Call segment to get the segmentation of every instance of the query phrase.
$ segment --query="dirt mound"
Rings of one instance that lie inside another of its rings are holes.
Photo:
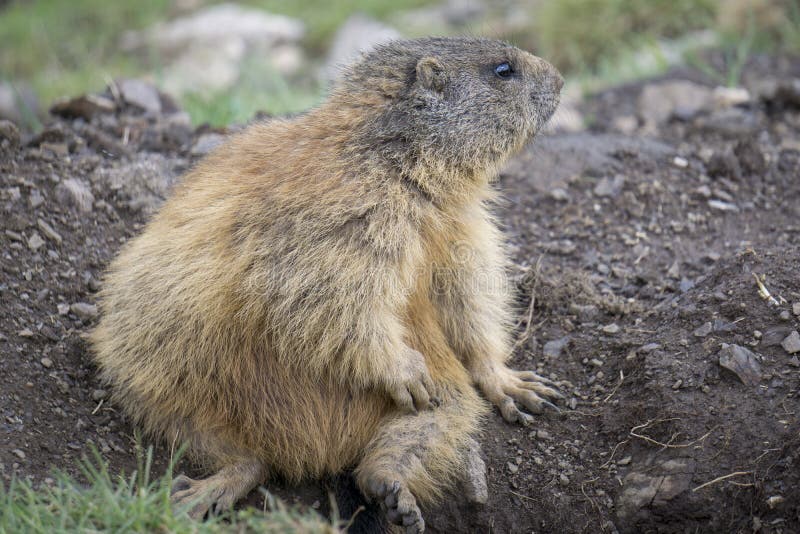
[[[650,82],[613,90],[588,101],[585,111],[595,118],[591,133],[546,136],[505,169],[499,185],[506,199],[498,211],[510,239],[519,294],[519,327],[515,366],[534,368],[561,381],[566,397],[561,418],[538,418],[535,427],[507,426],[496,413],[488,419],[482,443],[489,468],[490,502],[482,507],[467,506],[458,495],[425,515],[432,532],[686,532],[800,531],[800,427],[798,423],[800,372],[794,332],[800,329],[800,112],[790,90],[800,62],[785,59],[751,64],[745,79],[773,82],[775,87],[738,106],[674,114],[659,124],[621,120]],[[136,234],[184,170],[223,138],[226,132],[191,128],[185,116],[159,93],[126,95],[113,88],[104,94],[60,104],[51,124],[37,136],[18,140],[0,126],[0,353],[0,475],[7,480],[14,474],[46,484],[52,466],[73,470],[76,460],[94,444],[118,471],[133,469],[134,431],[109,402],[97,381],[82,336],[97,318],[94,301],[103,269],[125,240]],[[290,489],[279,483],[269,485],[285,498],[326,510],[328,485],[318,483]],[[157,470],[165,466],[170,451],[157,445]],[[135,103],[159,101],[158,112]],[[247,502],[260,506],[263,498],[255,492]]]

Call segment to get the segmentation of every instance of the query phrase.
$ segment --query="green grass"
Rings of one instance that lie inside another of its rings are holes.
[[[249,509],[228,513],[200,522],[189,519],[183,510],[173,511],[169,501],[171,479],[168,475],[151,481],[149,474],[152,456],[149,450],[139,462],[139,469],[128,477],[111,475],[106,464],[96,452],[94,461],[84,460],[79,467],[88,484],[80,484],[66,474],[57,474],[53,485],[35,489],[28,481],[12,480],[8,488],[0,482],[0,534],[30,533],[35,534],[52,534],[82,532],[212,534],[220,533],[331,534],[342,532],[343,527],[326,521],[312,512],[302,513],[268,496],[271,511]]]

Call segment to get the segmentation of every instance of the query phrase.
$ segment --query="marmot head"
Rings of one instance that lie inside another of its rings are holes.
[[[489,174],[538,132],[556,110],[563,81],[558,71],[546,61],[506,43],[487,38],[430,38],[389,42],[368,53],[348,68],[333,95],[332,100],[351,103],[363,108],[379,106],[380,110],[365,126],[373,148],[382,142],[386,156],[397,158],[405,151],[404,157],[426,162],[438,169]]]

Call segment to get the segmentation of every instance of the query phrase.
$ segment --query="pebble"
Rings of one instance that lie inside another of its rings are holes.
[[[26,454],[20,449],[16,449],[12,450],[12,454],[13,454],[19,458],[19,459],[24,460],[26,459]]]
[[[49,239],[59,244],[63,243],[61,235],[56,232],[47,222],[40,218],[37,221],[37,225],[44,235]]]
[[[719,355],[719,364],[725,368],[736,374],[745,385],[756,386],[762,379],[759,361],[761,357],[755,353],[739,345],[723,343]]]
[[[673,160],[673,164],[678,167],[680,168],[684,168],[688,167],[689,163],[685,158],[678,156],[676,156]]]
[[[798,302],[793,303],[792,309],[795,316],[800,316],[800,301]]]
[[[619,332],[620,331],[620,327],[615,323],[610,323],[612,324],[607,325],[602,328],[602,332],[610,334],[615,334]]]
[[[21,337],[28,338],[33,337],[34,333],[30,329],[26,328],[19,331],[18,334]]]
[[[30,194],[29,199],[30,206],[35,209],[41,205],[44,201],[43,197],[38,189],[33,189]]]
[[[548,193],[552,199],[558,201],[566,201],[570,200],[570,196],[566,190],[562,188],[555,188]]]
[[[92,392],[91,396],[93,400],[97,402],[104,399],[108,396],[108,392],[106,390],[102,389],[96,389]]]
[[[33,251],[35,251],[45,244],[45,242],[41,236],[37,232],[33,232],[31,236],[28,239],[28,247]]]
[[[95,305],[82,302],[71,304],[70,309],[79,319],[85,320],[92,319],[98,315],[98,311]]]
[[[781,343],[782,348],[790,354],[794,354],[800,351],[800,334],[797,330],[793,330]]]
[[[46,368],[50,368],[53,366],[53,362],[50,358],[46,357],[45,357],[40,360],[41,365]]]
[[[540,429],[536,431],[536,435],[537,439],[544,440],[549,440],[551,437],[549,433],[546,431]]]
[[[778,506],[784,502],[784,497],[780,495],[774,495],[769,497],[766,501],[771,510]]]
[[[57,306],[58,314],[62,316],[66,316],[69,313],[70,307],[68,304],[64,303],[59,303]]]
[[[574,397],[572,397],[569,401],[569,405],[570,409],[575,410],[577,407],[578,402],[576,398]]]
[[[543,354],[546,356],[556,358],[560,356],[562,352],[562,350],[566,347],[570,340],[570,336],[566,336],[559,339],[549,341],[544,345],[543,350]]]
[[[735,212],[739,212],[740,208],[736,204],[722,201],[717,199],[713,199],[708,201],[708,206],[714,209],[722,211]]]
[[[570,480],[567,475],[566,475],[562,473],[559,477],[559,483],[561,486],[565,486],[569,485],[570,481]]]
[[[693,335],[696,337],[704,337],[710,334],[713,330],[713,326],[711,322],[707,322],[693,331]]]
[[[618,465],[627,465],[631,463],[632,459],[632,458],[630,455],[623,458],[618,461],[617,462]]]
[[[782,310],[779,314],[779,318],[784,321],[789,321],[791,318],[790,312],[787,310]]]
[[[513,474],[518,472],[519,466],[511,462],[508,462],[507,465],[509,472]]]

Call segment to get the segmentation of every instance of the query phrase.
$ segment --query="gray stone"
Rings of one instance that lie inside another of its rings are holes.
[[[562,351],[568,344],[570,340],[570,336],[566,336],[559,339],[546,342],[543,348],[543,354],[549,357],[556,358],[560,356]]]
[[[94,201],[94,197],[88,185],[82,180],[70,178],[61,182],[56,188],[55,193],[56,198],[61,204],[75,207],[80,211],[85,213],[91,211]]]
[[[50,368],[54,365],[52,359],[45,357],[40,360],[41,365],[46,368]]]
[[[350,16],[340,27],[334,36],[326,62],[325,75],[328,80],[335,80],[340,76],[342,68],[362,54],[373,49],[378,45],[402,37],[399,31],[393,28],[360,13],[356,13]]]
[[[769,328],[763,333],[760,344],[763,347],[768,347],[781,345],[782,341],[792,332],[792,328],[787,326],[777,326]]]
[[[616,174],[613,179],[605,177],[600,180],[593,189],[595,195],[601,197],[617,197],[624,187],[625,181],[625,176],[620,174]]]
[[[695,467],[694,460],[687,458],[680,458],[662,463],[648,468],[647,472],[631,472],[623,480],[623,485],[617,501],[617,513],[620,518],[626,521],[631,521],[635,518],[657,510],[663,511],[669,508],[671,501],[689,489]]]
[[[781,344],[784,350],[790,354],[800,352],[800,334],[795,329],[791,334],[784,339]]]
[[[707,322],[702,325],[693,331],[693,335],[696,337],[705,337],[709,335],[713,330],[713,326],[711,322]]]
[[[798,302],[793,303],[792,308],[793,314],[796,316],[800,316],[800,301]]]
[[[88,320],[93,318],[98,315],[98,311],[95,305],[83,302],[78,302],[70,305],[70,311],[82,320]]]
[[[91,396],[94,401],[98,402],[103,399],[107,398],[108,394],[107,390],[101,389],[94,389]]]
[[[35,251],[45,244],[45,242],[41,236],[37,232],[33,232],[27,241],[28,246],[30,250]]]
[[[6,147],[9,148],[15,148],[19,146],[20,142],[20,133],[17,127],[13,122],[4,119],[0,119],[0,148]]]
[[[703,110],[710,108],[713,103],[713,90],[707,87],[696,84],[692,82],[680,80],[670,80],[665,82],[648,84],[643,88],[638,101],[638,113],[648,128],[652,128],[667,121],[671,116],[676,115],[686,119],[691,118]]]
[[[611,324],[604,326],[602,329],[603,332],[609,334],[615,334],[619,332],[620,331],[620,327],[615,323],[611,323]]]
[[[754,386],[758,384],[761,380],[760,357],[748,349],[738,345],[732,344],[723,344],[718,354],[720,366],[736,374],[745,385]]]
[[[117,87],[123,100],[146,111],[157,114],[162,111],[161,101],[158,90],[151,84],[139,79],[122,79],[114,81]]]
[[[57,244],[61,244],[63,239],[60,234],[53,229],[47,222],[40,218],[37,218],[37,226],[47,238],[57,243]]]

